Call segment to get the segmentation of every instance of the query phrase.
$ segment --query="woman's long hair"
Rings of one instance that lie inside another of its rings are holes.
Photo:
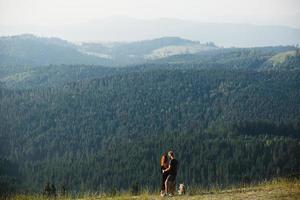
[[[160,165],[163,166],[164,166],[164,164],[168,162],[168,160],[167,153],[164,153],[161,158]]]

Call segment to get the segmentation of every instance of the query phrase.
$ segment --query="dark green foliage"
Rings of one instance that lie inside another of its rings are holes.
[[[65,196],[67,193],[67,189],[65,185],[66,184],[62,184],[60,190],[60,196]]]
[[[178,63],[184,66],[188,63],[194,64],[198,64],[204,68],[219,68],[242,69],[246,68],[251,69],[259,69],[264,63],[267,59],[274,55],[278,53],[284,52],[292,50],[295,50],[295,47],[289,46],[278,46],[276,47],[267,47],[245,48],[229,48],[219,49],[201,52],[196,54],[189,54],[177,55],[155,60],[154,62],[159,63]]]
[[[232,129],[237,133],[242,133],[248,135],[257,135],[261,134],[265,135],[282,136],[286,136],[295,137],[295,138],[299,137],[300,129],[300,125],[299,121],[293,122],[295,123],[285,124],[277,124],[270,121],[245,121],[237,123],[236,123]]]
[[[19,178],[18,167],[16,164],[7,159],[2,159],[2,156],[0,159],[0,199],[5,199],[7,198],[17,190],[18,186],[18,181],[21,181],[17,178]]]
[[[50,184],[50,182],[47,182],[45,186],[43,191],[43,195],[47,197],[56,197],[57,195],[56,187],[55,187],[54,183]],[[65,190],[62,190],[62,191],[65,196]],[[63,187],[62,189],[64,189]]]
[[[132,195],[138,195],[140,191],[140,187],[138,183],[136,182],[132,184],[130,188],[130,191]]]
[[[300,71],[276,71],[262,72],[242,70],[208,70],[184,69],[156,70],[138,71],[71,83],[57,88],[39,88],[27,90],[16,90],[0,89],[0,137],[1,157],[9,158],[19,164],[19,173],[22,178],[20,190],[43,191],[41,187],[48,179],[55,183],[64,183],[68,189],[82,191],[93,190],[109,192],[113,189],[129,189],[137,182],[141,188],[147,187],[151,190],[160,186],[159,160],[162,152],[172,149],[180,163],[178,182],[183,182],[189,185],[201,185],[207,187],[215,185],[224,186],[232,184],[246,183],[283,175],[299,172],[300,166],[300,141],[299,137],[300,105]]]
[[[54,197],[57,195],[56,190],[56,188],[54,184],[52,182],[50,192],[51,196],[55,196]]]
[[[51,190],[52,192],[51,187],[51,186],[49,182],[47,182],[44,188],[43,195],[48,196],[52,195],[51,194]]]
[[[50,87],[61,86],[67,83],[77,81],[88,79],[99,78],[114,75],[126,71],[122,69],[117,69],[108,67],[89,65],[50,65],[48,66],[40,66],[36,67],[28,66],[10,66],[8,67],[0,66],[0,80],[2,75],[5,79],[4,84],[5,82],[6,87],[11,88],[25,89],[43,87]]]

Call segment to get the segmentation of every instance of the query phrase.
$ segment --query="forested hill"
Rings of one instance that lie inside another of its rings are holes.
[[[93,43],[89,43],[75,44],[59,38],[49,38],[39,37],[27,34],[8,37],[0,37],[0,72],[3,67],[7,68],[14,67],[18,68],[23,67],[38,69],[44,68],[44,66],[51,65],[100,65],[110,67],[123,67],[128,65],[146,63],[173,63],[188,64],[193,63],[217,66],[214,64],[230,64],[232,68],[236,65],[246,64],[246,67],[259,67],[262,63],[276,54],[294,51],[298,48],[294,46],[282,46],[268,47],[246,48],[223,48],[219,47],[213,43],[202,43],[199,41],[193,41],[176,37],[165,37],[148,40],[129,42]]]
[[[117,74],[89,80],[78,81],[54,88],[40,88],[25,90],[6,89],[2,88],[0,94],[0,138],[1,156],[7,164],[0,175],[8,177],[6,181],[17,183],[18,190],[40,191],[46,182],[50,181],[58,185],[64,185],[70,190],[110,190],[111,188],[126,189],[137,183],[142,187],[157,188],[160,180],[159,167],[158,163],[162,152],[172,149],[180,162],[178,181],[186,184],[207,186],[235,184],[256,181],[277,176],[282,176],[300,172],[299,152],[300,148],[300,70],[265,71],[222,69],[156,69],[144,71]]]
[[[89,65],[94,64],[94,65],[117,66],[122,66],[130,64],[142,63],[148,60],[154,59],[187,53],[195,53],[210,50],[219,49],[212,43],[205,43],[203,44],[197,41],[193,41],[176,37],[164,37],[155,39],[132,42],[91,43],[76,44],[59,38],[51,38],[39,37],[29,34],[24,34],[7,37],[0,37],[0,66],[39,66],[64,64],[68,65],[81,64]]]
[[[105,58],[101,58],[93,55],[84,54],[78,50],[76,45],[67,41],[63,40],[59,38],[47,38],[37,37],[33,35],[29,34],[23,34],[10,37],[0,37],[0,66],[37,66],[55,64],[108,64],[112,63],[109,59]]]
[[[297,48],[289,46],[285,47],[280,46],[276,47],[246,48],[235,48],[208,50],[200,53],[175,55],[163,58],[159,58],[139,64],[126,66],[118,68],[114,68],[106,66],[84,64],[64,65],[53,64],[44,66],[40,65],[36,66],[10,65],[0,65],[0,82],[2,82],[9,88],[27,89],[45,87],[60,87],[68,83],[84,80],[89,80],[95,78],[100,78],[135,72],[144,72],[156,70],[169,70],[178,69],[183,70],[216,69],[259,71],[283,71],[287,70],[291,71],[300,69],[300,54]],[[139,48],[143,49],[144,47],[152,48],[157,47],[158,44],[167,45],[171,42],[175,44],[189,44],[190,41],[180,40],[172,38],[162,39],[125,44],[122,46],[128,46],[137,53]],[[124,56],[121,52],[125,52],[124,47],[116,47],[116,51]],[[121,63],[123,59],[117,61]],[[118,50],[123,49],[122,51]]]

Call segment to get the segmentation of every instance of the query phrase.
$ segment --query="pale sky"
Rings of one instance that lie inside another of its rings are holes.
[[[218,22],[241,23],[246,23],[264,25],[282,25],[300,28],[300,0],[0,0],[0,25],[20,26],[21,25],[35,25],[52,26],[70,24],[74,24],[114,16],[124,16],[142,19],[167,18],[188,19],[203,22]]]

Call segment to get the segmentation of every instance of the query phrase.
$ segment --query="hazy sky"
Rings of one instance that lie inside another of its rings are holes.
[[[41,25],[50,26],[79,23],[91,20],[104,18],[112,16],[125,16],[144,19],[163,18],[174,18],[195,20],[203,22],[222,22],[245,23],[275,25],[286,25],[300,28],[300,0],[0,0],[0,25],[11,25],[15,26],[22,25]]]

